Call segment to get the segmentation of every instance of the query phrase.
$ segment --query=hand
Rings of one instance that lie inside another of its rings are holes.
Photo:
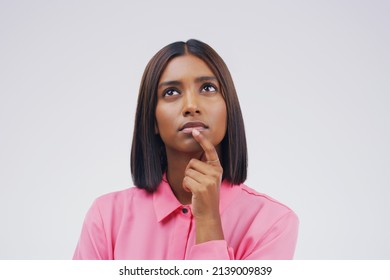
[[[185,171],[185,176],[183,180],[183,188],[192,193],[192,209],[196,224],[197,242],[198,243],[204,242],[210,240],[224,239],[223,234],[219,210],[219,192],[222,178],[223,170],[219,160],[218,154],[212,143],[195,129],[193,129],[192,134],[194,138],[200,145],[204,151],[203,160],[193,159],[189,162]]]

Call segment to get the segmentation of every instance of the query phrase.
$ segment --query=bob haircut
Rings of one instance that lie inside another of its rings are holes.
[[[131,154],[131,171],[134,184],[138,187],[144,189],[149,192],[155,192],[162,179],[163,175],[167,168],[167,163],[165,146],[159,134],[156,134],[155,129],[157,124],[155,113],[157,102],[157,91],[160,78],[167,65],[173,58],[189,54],[196,56],[205,62],[214,74],[219,82],[221,87],[221,92],[226,104],[227,114],[227,131],[221,143],[221,152],[222,156],[221,163],[223,170],[223,174],[222,178],[233,184],[241,184],[246,180],[247,174],[247,149],[244,124],[239,102],[231,75],[226,65],[220,56],[208,45],[195,39],[191,39],[186,42],[175,42],[168,45],[163,48],[154,55],[147,65],[143,74],[140,86],[136,112]]]

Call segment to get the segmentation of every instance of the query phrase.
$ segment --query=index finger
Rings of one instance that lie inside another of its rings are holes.
[[[207,162],[208,163],[214,165],[220,165],[219,160],[218,154],[215,148],[212,143],[197,130],[193,128],[192,133],[192,134],[194,138],[200,145],[204,151]]]

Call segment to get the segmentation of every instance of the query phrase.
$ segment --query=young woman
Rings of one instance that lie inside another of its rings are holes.
[[[131,155],[131,170],[135,187],[102,196],[95,201],[86,216],[81,235],[73,259],[291,259],[294,253],[298,229],[298,219],[292,210],[271,198],[254,190],[243,184],[247,174],[247,151],[243,119],[234,85],[227,66],[216,52],[205,43],[195,40],[184,42],[175,42],[163,48],[151,59],[144,72],[139,93]]]

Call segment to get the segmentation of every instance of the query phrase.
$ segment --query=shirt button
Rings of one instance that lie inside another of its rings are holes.
[[[186,214],[187,212],[188,214],[188,209],[186,208],[182,208],[182,213]]]

